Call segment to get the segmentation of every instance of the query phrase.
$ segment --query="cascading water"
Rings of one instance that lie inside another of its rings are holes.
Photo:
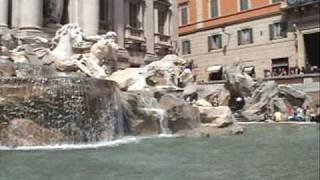
[[[38,142],[29,143],[32,145],[44,145],[54,143],[89,143],[105,140],[111,140],[116,137],[126,135],[129,131],[124,118],[119,99],[119,91],[116,83],[111,81],[88,78],[58,77],[54,78],[22,78],[10,77],[10,78],[0,78],[0,139],[2,144],[18,146],[22,143],[24,145],[25,139],[18,134],[27,134],[31,131],[38,128],[31,128],[32,123],[47,130],[39,130],[40,136],[47,137],[49,132],[59,132],[63,137],[56,141],[50,142],[49,138],[43,138]],[[11,141],[13,136],[8,132],[13,123],[9,122],[14,119],[18,120],[16,124],[19,124],[19,119],[29,120],[28,122],[22,121],[25,125],[24,130],[20,124],[19,129],[12,127],[14,135],[14,142]],[[18,131],[27,131],[25,132],[16,132]]]
[[[171,134],[171,132],[168,127],[168,119],[166,110],[160,108],[156,108],[158,107],[158,104],[155,98],[146,98],[146,96],[140,96],[140,100],[143,105],[143,108],[140,109],[143,111],[152,118],[155,122],[157,127],[159,127],[159,133],[164,134]]]
[[[168,127],[168,119],[166,111],[164,109],[156,108],[143,108],[142,110],[146,112],[146,114],[148,114],[154,117],[153,119],[155,119],[155,122],[159,128],[160,132],[158,133],[165,134],[171,134],[171,132],[169,128]]]

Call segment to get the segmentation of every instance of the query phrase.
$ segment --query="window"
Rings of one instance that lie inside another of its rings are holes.
[[[188,40],[186,40],[182,42],[182,53],[183,55],[190,54],[191,54],[191,42]]]
[[[158,31],[160,34],[164,34],[165,30],[165,25],[167,17],[167,13],[168,12],[164,11],[159,10],[158,13]]]
[[[140,9],[140,5],[139,3],[131,2],[129,5],[129,16],[130,14],[129,21],[129,25],[134,28],[140,28],[140,24],[138,18]]]
[[[281,2],[281,0],[271,0],[271,3],[276,3]]]
[[[218,35],[213,35],[208,37],[208,48],[209,52],[210,50],[214,50],[217,49],[222,48],[222,35],[220,34],[216,34]]]
[[[99,9],[100,7],[99,14],[99,25],[100,30],[110,30],[111,28],[111,22],[109,22],[109,1],[107,0],[100,0]]]
[[[180,7],[180,23],[181,25],[185,25],[189,23],[189,16],[188,12],[189,14],[188,6],[182,6],[184,7]]]
[[[289,63],[288,58],[280,58],[276,59],[272,59],[272,70],[271,75],[274,76],[284,76],[288,75],[289,65]]]
[[[271,24],[269,26],[270,37],[270,40],[274,40],[277,39],[286,38],[287,36],[287,22],[281,22],[277,23]]]
[[[250,28],[246,29],[245,29],[238,31],[238,45],[242,45],[249,44],[253,43],[253,30]]]
[[[243,11],[249,9],[249,0],[240,0],[240,11]]]
[[[211,9],[211,17],[213,18],[219,16],[218,0],[213,0],[209,1],[212,3],[210,5]]]

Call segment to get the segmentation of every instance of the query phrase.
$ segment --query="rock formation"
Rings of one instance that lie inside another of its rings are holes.
[[[154,87],[170,88],[176,89],[182,86],[185,86],[190,83],[193,79],[193,74],[186,69],[187,62],[175,55],[167,55],[162,59],[158,61],[153,62],[143,67],[139,68],[130,68],[123,70],[118,71],[112,74],[108,79],[113,80],[119,83],[121,88],[122,89],[130,91],[136,91],[147,90]]]
[[[227,82],[225,86],[230,92],[232,98],[240,97],[244,98],[245,106],[240,111],[240,113],[246,121],[263,121],[265,115],[272,116],[274,112],[278,111],[287,116],[290,109],[295,106],[301,107],[307,98],[306,94],[287,85],[278,85],[274,82],[270,81],[262,82],[258,81],[254,81],[250,76],[240,70],[239,66],[235,66],[226,71],[225,75]]]

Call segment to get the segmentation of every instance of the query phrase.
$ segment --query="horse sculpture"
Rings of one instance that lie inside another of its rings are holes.
[[[78,46],[78,47],[85,43],[84,39],[89,39],[84,37],[81,28],[76,24],[69,24],[64,26],[56,32],[56,36],[52,40],[52,49],[53,49],[50,53],[54,58],[54,63],[57,69],[63,71],[72,68],[78,68],[87,75],[91,77],[100,78],[105,78],[107,75],[104,68],[102,66],[103,63],[110,60],[116,63],[117,59],[116,57],[118,49],[118,46],[115,41],[116,34],[112,32],[108,32],[106,35],[98,36],[93,40],[98,42],[94,43],[90,49],[90,53],[76,55],[73,51],[73,47]]]

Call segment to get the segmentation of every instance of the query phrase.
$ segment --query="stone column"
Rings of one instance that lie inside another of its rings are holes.
[[[80,14],[80,10],[81,12],[80,6],[81,8],[80,4],[80,0],[70,0],[69,3],[68,9],[69,21],[71,23],[75,23],[80,25],[80,18],[79,20]]]
[[[13,3],[13,25],[18,28],[20,29],[33,30],[37,30],[41,28],[43,23],[43,0],[14,0]]]
[[[166,15],[167,17],[166,18],[165,25],[165,29],[164,34],[166,35],[170,35],[170,29],[171,15],[171,11],[169,8]]]
[[[172,0],[171,3],[172,3],[171,10],[172,13],[171,14],[169,24],[170,22],[169,28],[173,49],[174,52],[178,51],[179,48],[177,47],[179,46],[178,43],[179,27],[178,29],[179,23],[178,6],[178,2],[174,0]]]
[[[99,0],[70,0],[69,5],[69,17],[70,23],[74,23],[79,24],[81,28],[82,28],[85,35],[89,36],[98,34],[99,28]]]
[[[300,67],[304,66],[305,68],[306,64],[306,55],[305,51],[306,53],[304,38],[304,34],[299,30],[297,33],[298,35],[295,43],[298,43],[296,44],[297,48],[297,53],[296,62],[296,66]]]
[[[155,29],[154,15],[155,17],[154,10],[154,2],[152,1],[146,1],[145,15],[144,19],[145,18],[144,22],[145,22],[144,28],[145,34],[146,39],[147,53],[152,54],[154,54],[154,43],[155,39],[154,37]]]
[[[94,35],[98,34],[99,30],[99,0],[82,0],[82,8],[81,17],[82,21],[81,25],[83,29],[85,35]]]
[[[9,3],[8,0],[0,0],[0,28],[2,27],[6,27],[4,28],[8,27],[8,11],[9,5],[8,7]]]
[[[124,33],[125,30],[124,30],[126,23],[124,18],[127,16],[123,15],[129,12],[124,11],[125,9],[125,5],[124,0],[115,0],[114,3],[114,29],[115,31],[118,35],[118,43],[121,48],[124,48],[124,38],[125,34]]]
[[[159,11],[157,7],[154,7],[154,33],[159,33],[158,20],[158,11]]]

